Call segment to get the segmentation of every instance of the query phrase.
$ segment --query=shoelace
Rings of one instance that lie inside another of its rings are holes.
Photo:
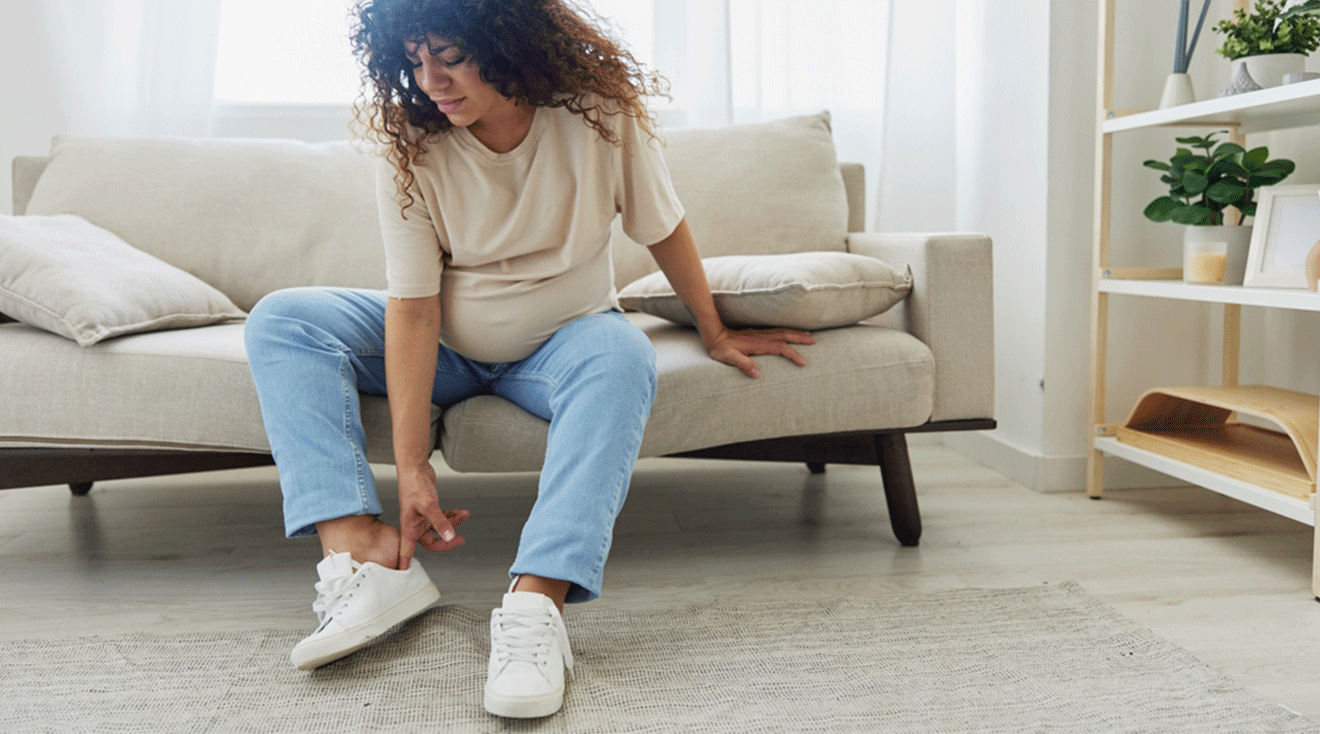
[[[555,625],[549,610],[507,610],[502,608],[494,610],[492,617],[492,642],[496,659],[501,662],[526,662],[540,666],[549,664],[549,652],[551,648],[551,635],[558,635],[563,662],[571,678],[573,677],[573,659],[566,632],[562,625]]]
[[[323,628],[332,616],[340,601],[351,594],[352,588],[356,588],[356,584],[350,585],[353,575],[347,575],[316,582],[314,587],[318,595],[312,606],[318,617],[318,631]]]

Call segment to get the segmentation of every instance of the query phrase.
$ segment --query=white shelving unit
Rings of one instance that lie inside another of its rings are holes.
[[[1225,448],[1211,463],[1159,453],[1119,440],[1117,425],[1107,421],[1105,412],[1106,355],[1109,297],[1138,297],[1224,304],[1223,384],[1229,387],[1238,385],[1241,306],[1320,312],[1320,294],[1297,290],[1184,284],[1179,269],[1145,269],[1120,267],[1110,262],[1110,237],[1113,137],[1121,132],[1159,127],[1192,127],[1219,126],[1229,129],[1233,141],[1243,145],[1247,134],[1320,124],[1320,80],[1276,87],[1240,95],[1197,102],[1168,109],[1147,111],[1117,110],[1113,108],[1114,24],[1116,0],[1098,0],[1100,15],[1099,104],[1100,118],[1097,122],[1095,230],[1093,257],[1092,320],[1093,371],[1092,375],[1093,439],[1088,462],[1088,494],[1099,498],[1103,491],[1103,455],[1112,455],[1315,527],[1317,504],[1313,477],[1309,501],[1223,474],[1210,465],[1236,461],[1232,448]],[[1311,590],[1320,600],[1320,528],[1317,528]],[[1237,0],[1237,6],[1245,8],[1249,0]]]

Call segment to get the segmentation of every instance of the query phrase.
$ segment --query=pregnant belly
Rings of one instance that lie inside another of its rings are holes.
[[[496,363],[519,361],[529,356],[563,326],[583,316],[609,310],[615,306],[607,264],[604,274],[592,272],[593,268],[577,269],[553,278],[534,281],[510,281],[454,270],[446,270],[442,281],[441,298],[442,344],[471,360]]]

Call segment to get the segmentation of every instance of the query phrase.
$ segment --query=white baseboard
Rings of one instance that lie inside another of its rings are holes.
[[[1006,477],[1035,491],[1044,493],[1085,491],[1087,456],[1044,456],[1031,453],[1003,441],[993,432],[959,432],[942,434],[944,444],[961,454],[1002,474]],[[1182,486],[1184,482],[1141,466],[1113,457],[1104,458],[1104,486],[1109,489],[1116,489]]]

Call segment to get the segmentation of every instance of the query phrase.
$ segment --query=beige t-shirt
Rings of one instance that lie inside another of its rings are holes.
[[[629,116],[620,114],[604,117],[625,145],[607,143],[582,117],[563,108],[537,108],[527,137],[509,153],[493,153],[464,128],[456,127],[428,142],[428,154],[415,168],[414,204],[401,216],[393,166],[382,158],[377,182],[378,200],[385,249],[389,295],[400,299],[441,295],[441,343],[468,358],[484,362],[511,362],[526,358],[561,327],[582,316],[618,308],[610,255],[611,223],[621,213],[623,230],[636,242],[651,246],[671,234],[684,216],[657,143]]]

